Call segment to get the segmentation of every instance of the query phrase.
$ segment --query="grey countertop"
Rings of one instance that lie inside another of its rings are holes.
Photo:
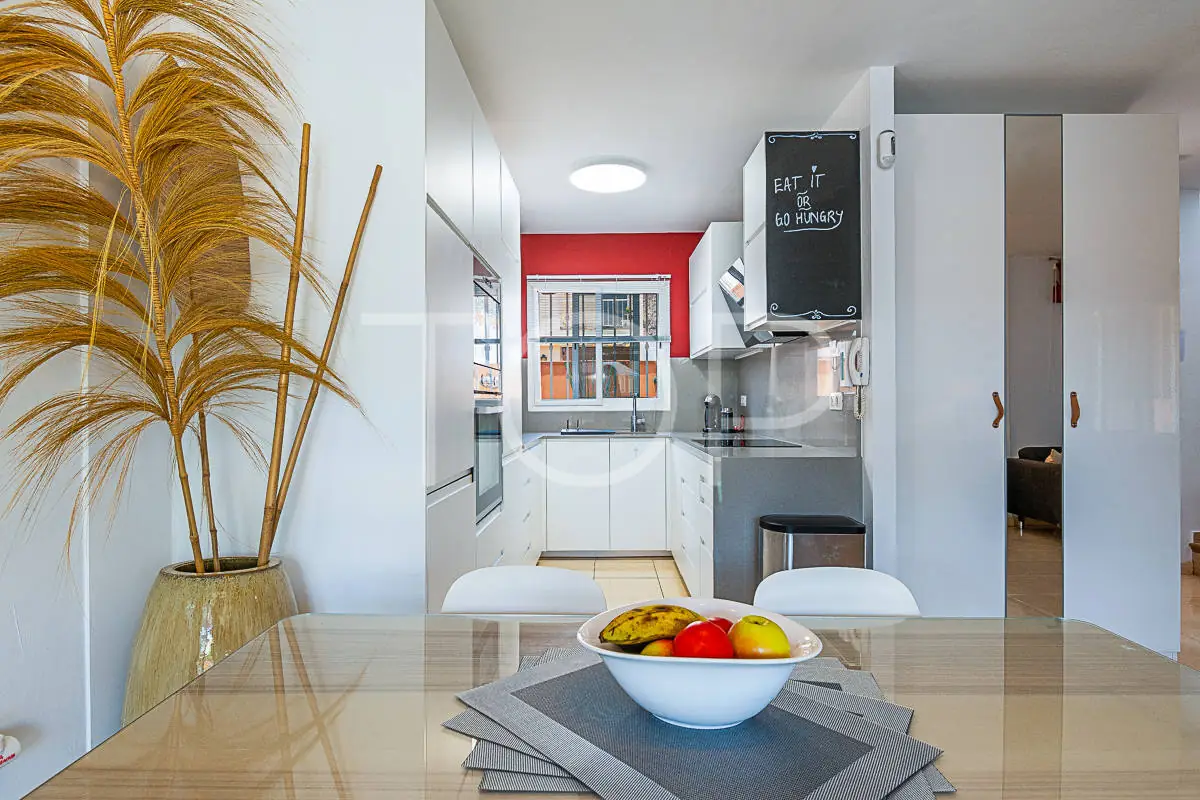
[[[553,439],[580,440],[580,441],[640,438],[666,438],[690,447],[697,455],[711,463],[714,459],[813,458],[857,458],[859,454],[857,448],[803,444],[799,447],[714,448],[704,447],[697,441],[703,435],[695,432],[669,432],[617,433],[609,435],[566,435],[556,432],[526,433],[523,438],[524,449],[529,449],[544,440]],[[752,433],[749,438],[757,438]]]

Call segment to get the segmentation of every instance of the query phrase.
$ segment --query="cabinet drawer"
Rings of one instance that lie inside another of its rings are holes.
[[[499,565],[504,562],[506,541],[505,540],[505,512],[503,509],[499,514],[493,515],[492,519],[482,528],[476,532],[476,554],[475,565],[477,569]]]

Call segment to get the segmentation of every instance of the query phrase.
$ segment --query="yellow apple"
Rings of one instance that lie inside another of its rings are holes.
[[[672,639],[662,639],[648,643],[641,651],[641,655],[661,657],[672,657],[674,654],[674,644]]]
[[[758,659],[785,658],[790,656],[791,650],[787,635],[779,625],[770,619],[757,615],[747,615],[733,625],[728,634],[733,646],[735,657],[745,659]]]

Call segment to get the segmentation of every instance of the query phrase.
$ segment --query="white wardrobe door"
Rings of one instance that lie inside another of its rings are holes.
[[[1177,652],[1180,640],[1178,365],[1179,293],[1178,131],[1174,116],[1064,116],[1063,153],[1064,414],[1064,612],[1067,617],[1089,621],[1160,652]],[[1072,391],[1078,396],[1078,427],[1070,425]]]
[[[997,413],[992,392],[1003,392],[1005,312],[1005,124],[1003,115],[896,115],[896,132],[901,154],[896,161],[897,326],[898,508],[899,577],[912,589],[924,614],[947,616],[1003,616],[1005,612],[1005,428],[992,426]]]

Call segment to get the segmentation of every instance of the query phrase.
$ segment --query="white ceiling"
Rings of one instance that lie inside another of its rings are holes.
[[[1120,112],[1130,109],[1186,112],[1184,138],[1200,181],[1200,59],[1194,58],[1200,34],[1200,1],[1183,0],[740,0],[435,0],[522,194],[523,229],[527,232],[627,232],[701,230],[711,221],[740,218],[740,167],[764,129],[819,127],[868,65],[897,65],[897,111]],[[573,167],[602,155],[645,163],[650,177],[641,189],[622,195],[590,195],[573,188],[566,178]]]

